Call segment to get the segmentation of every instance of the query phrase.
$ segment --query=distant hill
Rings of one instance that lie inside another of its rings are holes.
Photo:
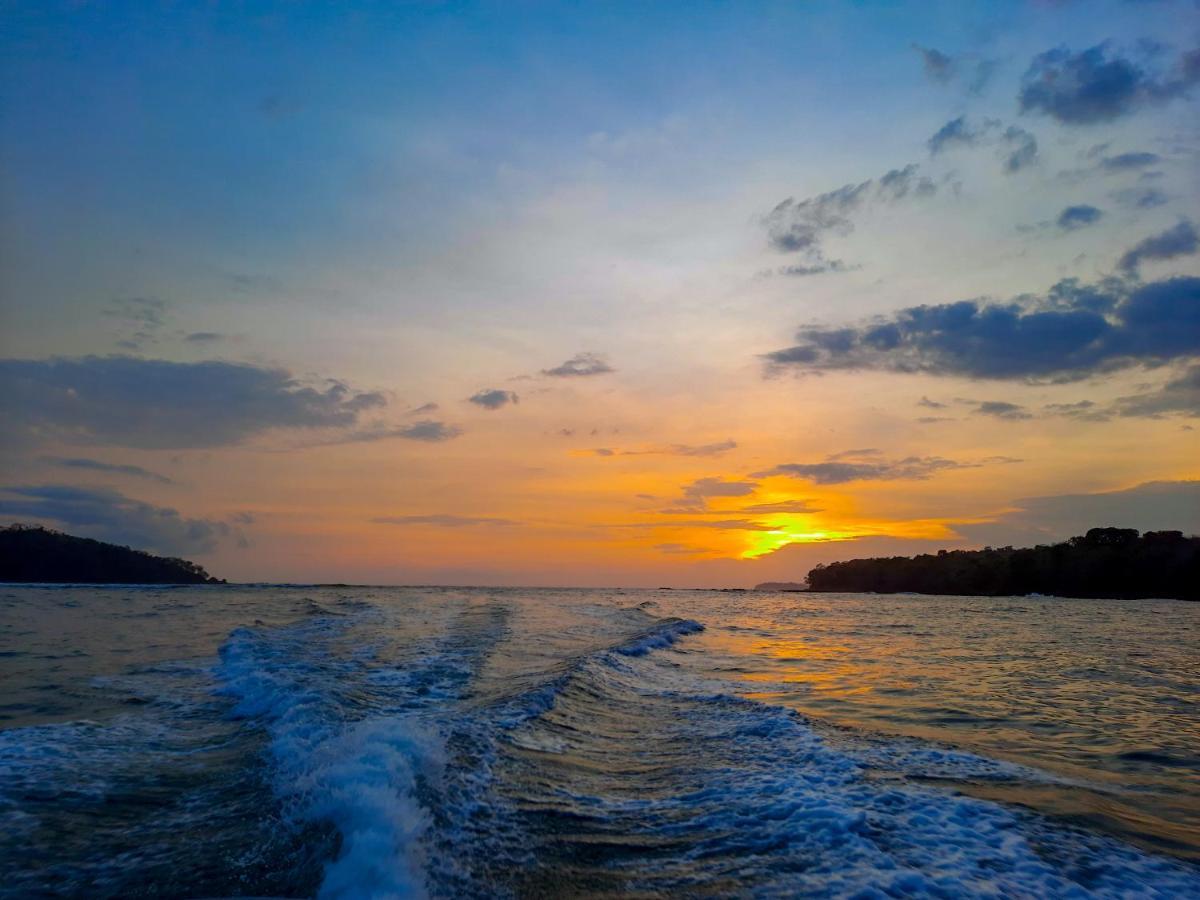
[[[225,583],[210,576],[200,565],[182,559],[161,557],[126,547],[74,536],[35,526],[15,524],[0,530],[0,582],[61,583],[194,584]]]
[[[1133,529],[1093,528],[1085,534],[1058,544],[1019,549],[1008,547],[968,551],[945,551],[913,557],[858,559],[818,566],[808,573],[809,590],[817,591],[983,595],[1024,595],[1034,593],[1071,597],[1116,598],[1171,598],[1200,601],[1200,537],[1186,537],[1178,531],[1139,532]]]
[[[755,586],[753,590],[764,591],[787,592],[796,592],[807,591],[808,587],[806,584],[794,582],[763,582]]]

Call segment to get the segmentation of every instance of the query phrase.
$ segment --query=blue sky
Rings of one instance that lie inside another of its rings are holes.
[[[642,521],[647,537],[566,563],[559,580],[611,569],[621,553],[643,554],[619,577],[634,581],[745,553],[747,544],[667,532],[638,499],[711,477],[738,479],[785,464],[814,465],[850,450],[964,462],[957,474],[841,488],[839,521],[775,521],[791,534],[855,534],[854,539],[966,540],[966,522],[1002,521],[1018,498],[1114,491],[1195,478],[1190,375],[1197,347],[1141,338],[1194,329],[1192,282],[1175,282],[1148,331],[1129,320],[1140,286],[1196,274],[1198,10],[1184,2],[913,4],[6,4],[0,48],[0,242],[4,335],[9,411],[20,423],[3,454],[10,487],[111,489],[200,522],[255,518],[247,539],[198,547],[233,573],[396,580],[427,574],[374,520],[449,516],[522,522],[527,543],[597,544],[596,529]],[[1023,322],[1062,328],[1066,343],[1029,343],[1025,364],[947,365],[941,334],[885,351],[811,345],[905,318],[907,309],[966,301],[1052,314]],[[452,536],[432,528],[415,542],[469,559],[479,578],[521,580],[532,565],[508,566],[504,535]],[[158,376],[176,386],[181,413],[232,409],[206,442],[192,426],[149,438],[145,421],[160,402],[135,387]],[[1088,314],[1115,335],[1064,378],[1052,355],[1070,351]],[[685,454],[615,454],[600,474],[592,449],[720,446],[737,445],[717,466]],[[577,380],[543,374],[579,353],[596,353],[613,371]],[[1052,286],[1069,278],[1107,290],[1102,310]],[[91,379],[90,409],[58,404],[67,378]],[[302,572],[287,561],[323,534],[330,556]],[[436,444],[400,437],[417,421],[436,422],[449,438]],[[1000,483],[972,461],[1018,457]],[[512,392],[520,401],[489,407],[469,400],[484,391]],[[373,548],[358,558],[326,531]],[[137,480],[128,467],[170,475],[167,481]],[[109,469],[45,462],[88,457]],[[73,526],[59,505],[50,524]]]

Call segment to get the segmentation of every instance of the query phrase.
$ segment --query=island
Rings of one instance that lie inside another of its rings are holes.
[[[803,592],[809,590],[806,584],[788,581],[790,582],[763,582],[756,585],[753,590],[757,591],[776,592]]]
[[[1200,601],[1200,536],[1185,537],[1181,531],[1151,531],[1141,534],[1135,529],[1101,527],[1061,543],[1020,549],[1009,547],[947,551],[910,557],[856,559],[817,566],[807,574],[810,591],[1017,596],[1036,594],[1086,598],[1169,598]]]
[[[15,524],[0,529],[0,583],[148,584],[225,584],[223,580],[213,578],[200,566],[184,559],[156,556],[146,552],[96,540],[74,536],[38,526]]]

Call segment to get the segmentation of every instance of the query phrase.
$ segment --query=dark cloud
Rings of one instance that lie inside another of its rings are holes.
[[[1126,252],[1118,262],[1119,268],[1127,272],[1136,274],[1143,260],[1164,260],[1194,254],[1200,246],[1200,240],[1191,222],[1187,220],[1182,220],[1174,226],[1157,235],[1145,239]]]
[[[576,355],[555,367],[542,370],[542,374],[557,377],[583,377],[611,373],[615,371],[603,357],[593,353],[583,352]]]
[[[224,334],[214,332],[202,331],[188,334],[184,340],[191,343],[212,343],[226,339]]]
[[[1057,218],[1056,223],[1059,228],[1065,230],[1075,230],[1095,224],[1103,217],[1103,211],[1093,206],[1084,204],[1069,206],[1063,209]]]
[[[1196,50],[1184,55],[1171,72],[1163,74],[1153,73],[1136,60],[1111,53],[1108,45],[1101,44],[1076,54],[1062,46],[1036,56],[1023,77],[1018,99],[1021,111],[1048,115],[1065,125],[1090,125],[1114,120],[1146,106],[1161,104],[1184,95],[1200,76]]]
[[[136,465],[112,464],[88,458],[44,456],[40,459],[47,464],[68,468],[129,476],[154,481],[165,484],[175,483],[171,479]]]
[[[407,412],[406,415],[414,416],[415,415],[427,415],[438,410],[440,406],[434,402],[428,402]]]
[[[1151,366],[1200,355],[1200,277],[1179,277],[1141,285],[1111,278],[1097,285],[1082,285],[1073,279],[1058,283],[1043,297],[1023,297],[1011,303],[990,303],[974,300],[907,308],[851,328],[804,327],[797,333],[798,345],[765,355],[769,372],[798,371],[874,370],[997,379],[1071,381],[1102,372],[1139,365]]]
[[[763,478],[775,476],[785,476],[827,485],[867,480],[924,480],[941,471],[962,468],[977,467],[979,463],[963,463],[936,456],[920,457],[912,456],[896,460],[879,459],[876,452],[867,453],[857,452],[858,459],[850,458],[856,451],[849,451],[828,458],[820,463],[792,463],[782,464],[761,472],[752,473],[752,478]]]
[[[316,385],[302,383],[285,370],[214,361],[185,363],[116,356],[27,360],[0,360],[0,412],[8,430],[35,439],[49,437],[86,443],[145,448],[196,448],[234,444],[272,428],[348,427],[354,425],[362,412],[387,404],[381,393],[355,391],[338,381],[327,380]]]
[[[917,164],[911,164],[903,168],[891,170],[879,178],[842,186],[836,190],[797,201],[793,197],[784,200],[762,219],[770,246],[779,252],[804,254],[808,264],[795,266],[797,276],[847,270],[847,265],[839,260],[830,260],[825,257],[822,243],[828,235],[848,235],[854,230],[853,216],[873,206],[896,203],[908,199],[923,197],[936,193],[936,185],[927,177],[919,175]]]
[[[947,404],[931,400],[931,399],[923,395],[916,405],[923,407],[933,409],[945,409]]]
[[[1003,401],[984,401],[979,404],[974,411],[975,413],[1001,419],[1013,420],[1031,419],[1032,415],[1023,406]]]
[[[509,404],[515,404],[519,402],[518,395],[512,391],[497,389],[484,389],[471,396],[467,401],[490,410],[495,410]]]
[[[380,517],[372,519],[372,523],[395,525],[424,525],[455,528],[464,527],[491,526],[511,526],[520,524],[512,520],[501,518],[489,517],[462,516],[451,514],[431,514],[388,517]]]
[[[702,548],[675,542],[655,544],[653,548],[665,554],[678,555],[690,555],[701,554],[709,552],[706,548]]]
[[[1147,482],[1130,489],[1102,493],[1047,496],[1020,499],[1013,502],[1014,509],[987,523],[956,524],[954,529],[977,543],[998,546],[1027,546],[1032,544],[1057,542],[1097,526],[1124,527],[1142,530],[1180,530],[1187,534],[1200,533],[1200,481]]]
[[[1134,170],[1140,170],[1149,166],[1157,164],[1162,161],[1162,157],[1152,152],[1128,152],[1102,158],[1100,162],[1101,168],[1109,172],[1122,172]]]
[[[1200,417],[1200,364],[1189,367],[1182,375],[1167,382],[1160,388],[1151,392],[1119,398],[1113,405],[1112,410],[1114,414],[1126,417],[1144,417],[1157,418],[1167,415],[1177,414],[1193,417]]]
[[[204,519],[187,519],[173,508],[159,507],[130,498],[115,490],[57,485],[11,487],[0,489],[0,518],[29,518],[53,523],[74,534],[168,555],[185,555],[211,552],[225,538],[241,539],[237,530],[226,522]]]

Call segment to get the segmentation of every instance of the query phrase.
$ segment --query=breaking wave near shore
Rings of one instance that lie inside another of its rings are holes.
[[[314,896],[334,898],[583,896],[1200,897],[1200,869],[1185,856],[1159,853],[1036,809],[984,797],[1016,785],[1050,789],[1071,777],[926,740],[828,726],[728,675],[729,649],[719,641],[720,618],[666,608],[653,595],[574,592],[561,596],[482,590],[249,590],[233,622],[208,622],[213,647],[156,592],[102,597],[97,623],[144,612],[145,633],[164,632],[158,644],[196,651],[93,674],[75,709],[0,731],[0,855],[10,876],[1,896]]]

